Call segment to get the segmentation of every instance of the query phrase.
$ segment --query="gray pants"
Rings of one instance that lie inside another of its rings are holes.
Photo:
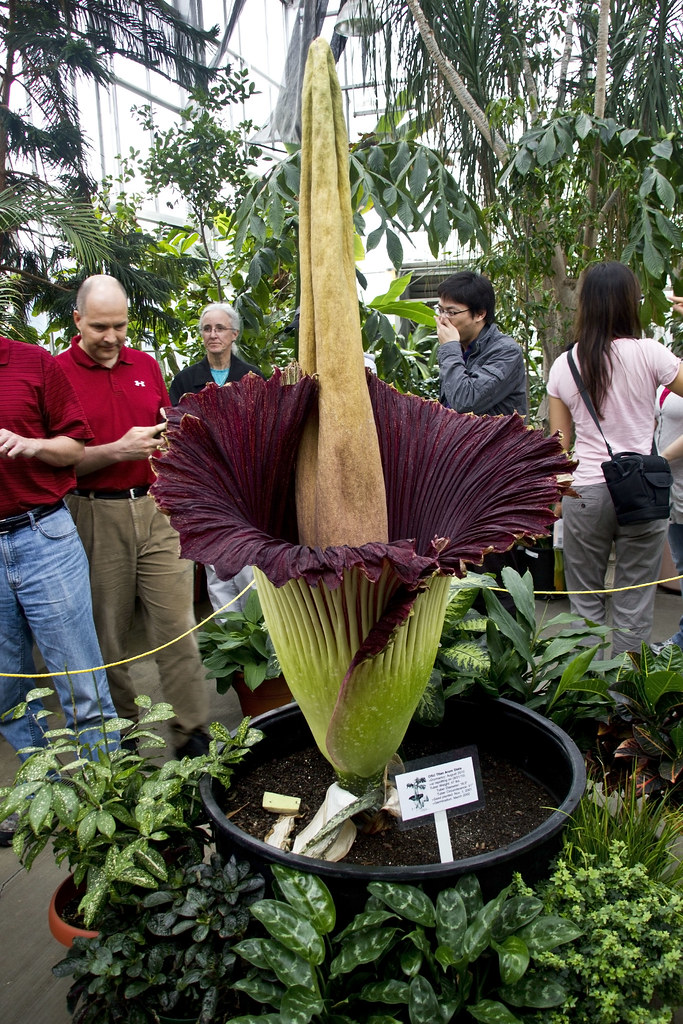
[[[604,589],[608,561],[613,541],[616,553],[614,594],[583,593],[569,596],[572,612],[599,624],[605,624],[607,599],[611,595],[613,632],[613,655],[640,648],[641,642],[649,643],[652,628],[656,586],[648,586],[630,590],[619,589],[658,580],[668,522],[664,520],[621,526],[617,523],[615,511],[606,483],[583,487],[579,498],[564,497],[562,504],[564,527],[563,545],[566,584],[569,591],[594,591]]]
[[[237,600],[232,600],[254,579],[252,566],[246,566],[234,577],[225,581],[218,577],[212,565],[205,565],[207,584],[207,591],[213,610],[217,611],[230,602],[230,606],[224,610],[232,612],[242,611],[252,589],[248,590]]]

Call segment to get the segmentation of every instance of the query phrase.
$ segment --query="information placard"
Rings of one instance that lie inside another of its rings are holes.
[[[445,811],[450,816],[467,813],[485,806],[477,748],[471,746],[408,762],[404,766],[404,771],[395,775],[395,782],[399,798],[403,827],[413,827],[425,823],[419,819]]]

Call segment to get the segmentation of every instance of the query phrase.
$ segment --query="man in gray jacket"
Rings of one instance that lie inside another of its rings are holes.
[[[502,334],[494,322],[495,296],[491,282],[484,276],[471,271],[461,271],[448,278],[439,286],[436,324],[439,347],[438,356],[442,402],[458,412],[495,415],[517,412],[524,417],[527,412],[526,379],[522,349],[510,336]]]

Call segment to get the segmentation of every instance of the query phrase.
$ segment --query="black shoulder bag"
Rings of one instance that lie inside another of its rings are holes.
[[[568,354],[569,366],[582,398],[604,441],[610,458],[601,464],[602,469],[616,512],[618,524],[625,525],[668,518],[670,513],[670,491],[673,481],[671,470],[667,460],[656,454],[656,447],[653,439],[652,453],[648,455],[630,452],[622,452],[614,454],[604,435],[594,407],[570,350]]]

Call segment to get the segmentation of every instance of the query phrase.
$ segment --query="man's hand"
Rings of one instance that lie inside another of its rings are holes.
[[[40,442],[38,439],[28,438],[10,431],[3,428],[0,431],[0,458],[33,458],[37,456],[40,449]]]
[[[460,335],[457,329],[449,318],[445,316],[441,316],[436,314],[436,327],[438,342],[442,344],[453,341],[460,342]]]
[[[153,452],[159,448],[162,442],[162,433],[165,423],[149,427],[133,427],[117,441],[112,444],[118,449],[118,461],[134,461],[148,458]]]
[[[671,300],[673,304],[673,311],[683,315],[683,297],[673,295]]]
[[[77,476],[83,476],[110,465],[125,461],[134,461],[146,459],[163,444],[162,437],[165,423],[161,423],[153,426],[138,426],[130,428],[125,434],[115,441],[100,445],[89,445],[85,447],[83,457],[76,467]]]

